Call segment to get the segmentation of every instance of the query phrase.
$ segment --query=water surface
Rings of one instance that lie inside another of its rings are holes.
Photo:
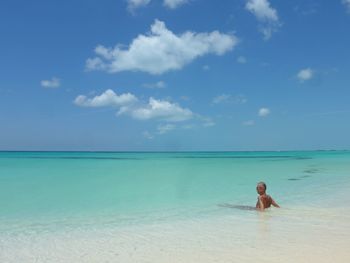
[[[118,258],[124,262],[212,262],[216,260],[231,262],[228,258],[249,262],[252,252],[259,249],[256,237],[262,238],[286,253],[284,257],[277,252],[271,254],[269,262],[288,262],[286,255],[293,252],[301,244],[315,250],[313,242],[326,234],[337,246],[324,242],[325,251],[334,251],[341,259],[349,255],[340,250],[350,244],[349,206],[350,198],[348,191],[350,184],[350,151],[302,151],[298,152],[168,152],[161,153],[105,152],[0,152],[0,262],[45,262],[49,257],[51,262],[113,262]],[[283,208],[279,210],[273,209],[262,214],[248,208],[255,205],[256,199],[255,185],[259,181],[266,181],[269,192]],[[227,244],[240,246],[242,255],[233,255]],[[327,258],[319,252],[314,254],[322,262]],[[182,258],[175,256],[182,251]],[[92,252],[91,247],[97,248]]]

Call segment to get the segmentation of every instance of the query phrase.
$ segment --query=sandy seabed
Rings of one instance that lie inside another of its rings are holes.
[[[230,262],[265,262],[274,263],[289,262],[348,263],[350,256],[350,214],[348,210],[339,208],[330,210],[322,209],[305,210],[307,209],[277,209],[263,213],[254,211],[242,211],[195,219],[180,220],[119,227],[106,225],[97,227],[92,226],[67,230],[45,231],[28,231],[18,234],[0,234],[0,262],[4,263],[33,262],[51,262],[55,263],[82,262],[160,263],[175,262],[189,263]]]

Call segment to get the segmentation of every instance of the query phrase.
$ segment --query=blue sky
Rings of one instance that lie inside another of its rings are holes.
[[[0,9],[0,70],[0,150],[140,150],[144,151],[193,150],[263,150],[350,149],[350,0],[303,0],[287,1],[265,0],[187,0],[142,0],[28,1],[4,0]]]

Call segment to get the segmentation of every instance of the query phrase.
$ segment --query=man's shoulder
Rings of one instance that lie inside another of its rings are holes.
[[[269,196],[265,195],[260,195],[259,194],[258,199],[265,199]]]
[[[259,196],[259,198],[268,200],[273,198],[271,196],[266,194],[266,195]]]

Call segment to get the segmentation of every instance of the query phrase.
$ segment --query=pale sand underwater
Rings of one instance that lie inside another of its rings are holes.
[[[35,262],[82,262],[161,263],[184,262],[188,263],[231,262],[331,262],[348,263],[350,256],[350,195],[348,191],[350,184],[350,156],[349,152],[335,153],[299,153],[242,153],[175,154],[145,155],[137,154],[93,154],[93,159],[83,154],[30,154],[4,155],[0,160],[0,263]],[[272,208],[262,213],[250,208],[256,203],[255,182],[265,179],[268,184],[268,191],[283,208]]]
[[[2,239],[0,258],[0,262],[120,262],[129,263],[136,262],[150,262],[154,263],[177,262],[197,263],[222,262],[321,262],[348,262],[350,255],[350,216],[349,212],[341,209],[336,211],[318,210],[311,211],[302,209],[296,210],[281,209],[264,213],[258,212],[244,211],[250,215],[227,214],[214,217],[188,220],[181,220],[169,223],[157,223],[140,226],[112,227],[108,226],[96,229],[92,226],[90,228],[65,231],[39,233],[34,232],[27,235],[19,235],[15,238]]]

